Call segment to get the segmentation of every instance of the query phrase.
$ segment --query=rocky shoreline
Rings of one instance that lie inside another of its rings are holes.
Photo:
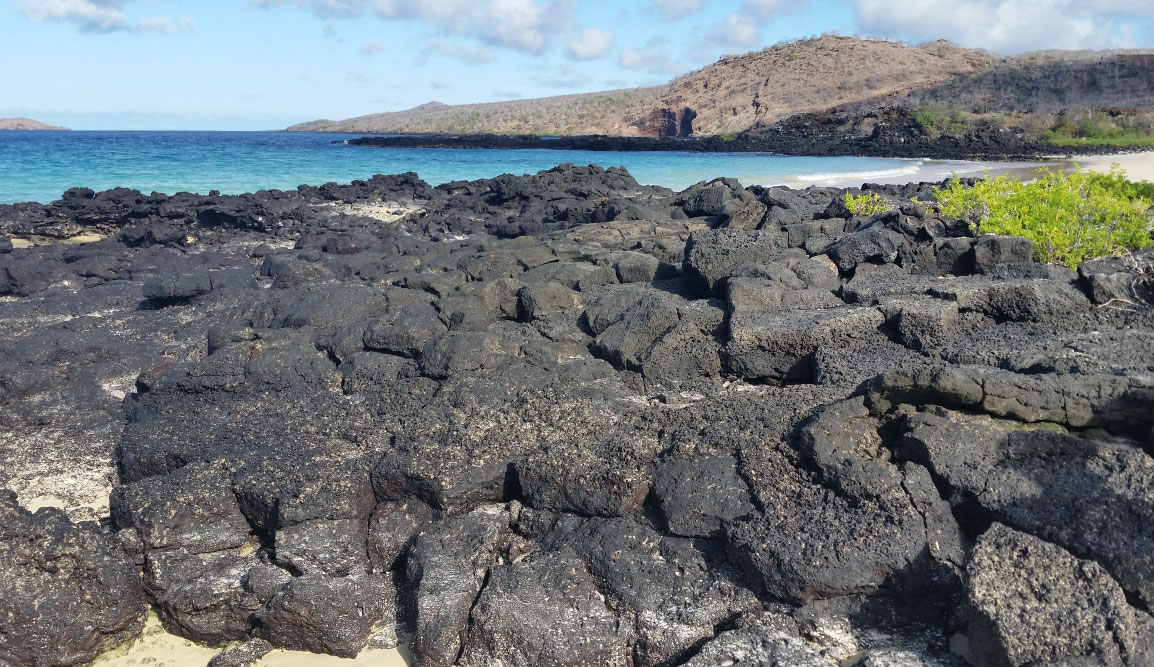
[[[920,125],[909,110],[895,107],[853,115],[832,113],[799,114],[768,127],[758,127],[730,136],[674,137],[655,138],[611,136],[555,136],[476,134],[451,134],[366,136],[348,141],[349,145],[394,148],[510,149],[541,149],[640,152],[682,151],[689,152],[760,152],[784,155],[813,156],[854,156],[916,159],[1033,161],[1055,156],[1104,155],[1149,150],[1149,147],[1105,146],[1060,146],[1028,136],[1023,131],[983,122],[969,129],[962,135],[934,135]]]
[[[0,665],[79,665],[139,634],[150,606],[170,632],[224,649],[212,665],[247,665],[275,646],[348,657],[411,632],[414,665],[686,665],[925,666],[1154,664],[1154,253],[1090,262],[1075,271],[1035,263],[1026,239],[984,236],[933,213],[933,184],[866,186],[894,203],[890,213],[856,218],[841,203],[845,190],[748,187],[723,178],[678,192],[638,184],[625,170],[565,165],[539,174],[428,186],[413,174],[236,196],[69,190],[58,203],[0,206],[0,234],[38,244],[27,248],[0,239],[0,458],[0,657]],[[37,497],[56,497],[63,508],[25,509]],[[112,486],[108,515],[88,507]],[[107,237],[89,244],[58,243],[82,234]]]

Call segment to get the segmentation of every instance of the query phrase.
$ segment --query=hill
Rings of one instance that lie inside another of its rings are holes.
[[[27,118],[18,117],[16,118],[0,118],[0,131],[5,130],[70,130],[70,128],[46,124],[42,122]]]
[[[484,104],[448,106],[433,102],[406,111],[369,115],[342,121],[316,121],[295,126],[289,130],[413,134],[604,135],[623,137],[729,136],[774,125],[798,115],[827,114],[852,120],[895,107],[909,108],[931,135],[961,135],[979,122],[1021,130],[1034,137],[1076,142],[1095,141],[1136,144],[1154,137],[1154,51],[1045,51],[1007,57],[961,48],[943,40],[915,46],[886,41],[834,36],[822,36],[778,45],[742,56],[731,56],[658,87]]]
[[[741,132],[757,124],[770,124],[796,114],[814,112],[866,100],[903,95],[915,90],[977,72],[993,64],[995,59],[986,53],[963,49],[943,41],[915,47],[893,42],[834,36],[823,37],[784,44],[741,56],[721,58],[717,63],[677,79],[655,103],[657,113],[667,110],[691,110],[693,134],[721,134]]]
[[[368,115],[341,121],[320,120],[288,127],[288,131],[368,133],[455,133],[472,134],[487,133],[510,134],[528,133],[541,134],[631,134],[622,117],[644,116],[651,103],[665,88],[654,88],[628,89],[536,99],[464,105],[425,104],[409,110]]]
[[[288,130],[382,133],[608,134],[618,136],[682,136],[739,132],[759,122],[772,122],[795,114],[858,102],[881,95],[899,95],[981,70],[995,62],[990,55],[939,42],[917,47],[892,42],[833,36],[825,36],[776,46],[741,56],[730,56],[663,86],[497,103],[432,107],[364,116],[341,121],[316,121],[293,126]]]

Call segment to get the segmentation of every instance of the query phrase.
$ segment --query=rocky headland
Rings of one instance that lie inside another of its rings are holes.
[[[5,130],[51,130],[64,131],[71,129],[67,127],[57,126],[50,125],[33,119],[19,117],[17,118],[0,118],[0,131]]]
[[[828,112],[796,115],[767,127],[755,128],[735,134],[655,138],[600,135],[559,136],[485,134],[434,134],[369,136],[348,140],[349,145],[391,148],[515,149],[536,149],[610,151],[759,152],[783,155],[820,156],[866,156],[870,157],[954,160],[1039,160],[1056,156],[1103,155],[1150,150],[1149,146],[1099,145],[1094,144],[1059,146],[1019,128],[1012,128],[993,122],[976,122],[957,135],[937,133],[924,126],[912,110],[902,107],[886,107],[881,109],[858,112]]]
[[[843,205],[844,190],[760,188],[721,178],[680,192],[640,185],[624,170],[565,165],[546,172],[431,187],[412,174],[236,196],[69,190],[57,203],[0,206],[0,434],[0,638],[0,665],[79,665],[137,635],[151,606],[171,632],[224,649],[213,665],[247,664],[275,646],[346,656],[408,636],[416,665],[742,665],[889,666],[1154,665],[1154,253],[1086,263],[1076,271],[1036,263],[1024,238],[982,236],[935,213],[932,184],[864,187],[893,202],[892,212],[856,218]]]

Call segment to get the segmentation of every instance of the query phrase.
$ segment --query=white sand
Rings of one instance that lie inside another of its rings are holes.
[[[100,657],[93,663],[93,667],[204,667],[221,649],[204,647],[165,631],[154,613],[150,613],[143,636],[126,648],[122,648]],[[260,667],[406,667],[410,662],[404,652],[404,646],[397,649],[371,649],[362,651],[356,659],[346,659],[304,652],[276,650],[266,656],[256,664]]]
[[[1081,157],[1073,159],[1084,169],[1104,172],[1109,170],[1114,163],[1119,164],[1126,172],[1129,180],[1136,181],[1146,180],[1154,182],[1154,151],[1140,153]]]

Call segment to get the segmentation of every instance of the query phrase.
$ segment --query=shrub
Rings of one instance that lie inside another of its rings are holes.
[[[847,209],[855,216],[870,216],[890,211],[893,207],[891,203],[874,192],[869,192],[861,195],[854,195],[851,193],[846,193],[844,197],[844,202]]]
[[[1028,183],[1012,180],[1007,176],[986,180],[967,188],[955,179],[947,187],[935,189],[942,215],[966,221],[975,232],[1026,237],[1034,241],[1035,259],[1042,262],[1057,263],[1075,268],[1086,259],[1118,255],[1152,245],[1151,207],[1154,203],[1154,183],[1132,183],[1126,179],[1125,174],[1116,164],[1108,174],[1076,172],[1065,174],[1045,168],[1038,170],[1039,179]]]
[[[1121,145],[1154,146],[1154,122],[1146,115],[1112,117],[1106,113],[1089,111],[1084,114],[1079,113],[1073,118],[1068,115],[1063,116],[1047,133],[1047,139],[1058,146],[1081,145]]]
[[[943,134],[958,135],[964,134],[969,128],[969,121],[961,111],[956,109],[948,109],[938,104],[929,104],[917,108],[914,113],[915,119],[928,133],[935,136]]]

